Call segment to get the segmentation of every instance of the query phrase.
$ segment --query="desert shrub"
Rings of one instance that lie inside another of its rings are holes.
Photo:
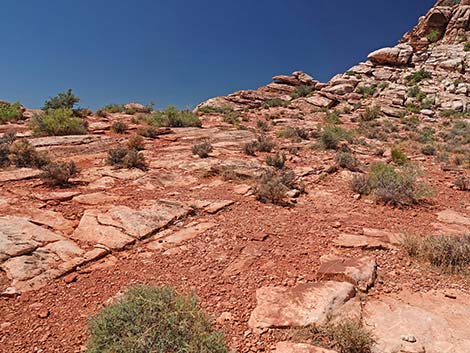
[[[372,85],[370,86],[360,86],[356,88],[356,93],[361,94],[364,98],[373,97],[377,90],[377,86],[376,85]]]
[[[420,112],[421,108],[420,106],[414,103],[410,103],[406,104],[405,108],[408,112],[412,113],[416,113]]]
[[[246,143],[243,148],[244,153],[247,155],[251,156],[255,156],[259,148],[259,142],[257,141],[253,141]]]
[[[421,153],[428,156],[435,155],[436,153],[436,147],[433,145],[428,144],[428,145],[423,146],[421,149]]]
[[[337,149],[341,141],[345,141],[352,142],[352,133],[349,131],[342,128],[338,126],[326,125],[328,126],[324,126],[320,132],[320,142],[323,148],[328,149]]]
[[[279,131],[277,135],[280,137],[287,138],[293,141],[297,141],[298,142],[302,140],[307,140],[311,137],[307,129],[300,127],[295,127],[287,126],[287,127]]]
[[[376,343],[376,340],[372,331],[367,330],[359,320],[345,319],[336,323],[330,323],[320,326],[311,326],[303,329],[296,335],[304,339],[308,339],[312,344],[324,347],[328,349],[333,349],[339,353],[371,353]]]
[[[76,104],[80,102],[80,98],[74,95],[71,89],[68,89],[67,91],[59,93],[56,97],[51,97],[44,103],[43,110],[50,110],[63,109],[72,110]]]
[[[69,179],[74,177],[78,174],[78,170],[74,162],[72,161],[70,162],[56,162],[50,163],[43,168],[43,172],[41,176],[44,181],[51,186],[65,186],[69,184]]]
[[[470,191],[470,177],[460,176],[455,180],[454,184],[457,188],[458,190],[463,191]]]
[[[144,137],[154,139],[158,137],[158,131],[155,127],[149,126],[147,127],[141,127],[137,129],[137,134]]]
[[[307,85],[300,85],[302,86],[297,86],[294,91],[291,95],[292,98],[295,99],[303,97],[307,97],[308,95],[314,91],[314,87]]]
[[[363,121],[371,121],[379,118],[381,113],[381,109],[380,106],[376,105],[368,107],[366,107],[365,111],[360,114],[360,120]]]
[[[432,74],[424,69],[417,70],[416,72],[405,77],[405,81],[410,85],[415,85],[424,80],[432,78]]]
[[[336,155],[336,160],[337,164],[342,168],[345,168],[351,171],[356,171],[359,169],[360,163],[358,159],[352,154],[349,152],[338,151]]]
[[[391,150],[391,154],[392,162],[396,164],[401,166],[407,163],[408,159],[408,158],[404,152],[403,151],[403,150],[398,147],[393,147]]]
[[[41,168],[45,166],[50,162],[49,159],[45,153],[38,152],[27,140],[17,140],[10,146],[8,151],[9,153],[8,157],[11,164],[12,164],[19,168]]]
[[[140,152],[135,149],[129,149],[125,147],[118,147],[109,151],[108,152],[108,156],[106,160],[107,164],[115,166],[119,168],[125,168],[132,169],[134,168],[143,170],[147,170],[147,166],[145,160],[144,155]]]
[[[8,122],[11,122],[16,121],[22,118],[22,114],[21,107],[20,103],[14,103],[0,102],[0,124],[4,124]]]
[[[464,51],[469,52],[470,50],[470,42],[466,42],[464,45]]]
[[[125,107],[123,104],[119,104],[111,103],[113,104],[108,104],[101,108],[96,111],[96,115],[101,117],[105,117],[107,114],[111,114],[116,113],[125,112]]]
[[[429,263],[433,266],[449,273],[467,272],[470,264],[470,235],[466,234],[461,236],[453,235],[432,235],[425,237],[407,236],[402,243],[403,248],[407,252],[409,256],[419,258]]]
[[[393,206],[403,206],[417,203],[430,194],[429,189],[423,184],[417,181],[417,170],[411,166],[403,169],[397,170],[392,166],[381,163],[372,164],[369,174],[369,184],[371,189],[378,200],[386,204],[389,204]]]
[[[162,111],[157,111],[152,114],[147,120],[148,124],[160,127],[201,127],[202,124],[199,118],[189,110],[179,110],[175,107],[171,106]]]
[[[413,85],[408,91],[408,96],[416,99],[421,102],[422,101],[426,98],[426,93],[422,92],[419,86],[417,85]]]
[[[263,120],[257,120],[256,125],[259,131],[260,130],[262,132],[267,132],[269,130],[269,126],[268,122],[267,122]]]
[[[340,114],[337,110],[333,110],[326,113],[326,116],[324,117],[324,121],[326,124],[330,124],[334,125],[338,124],[342,124]],[[345,108],[346,110],[346,107]]]
[[[86,121],[80,118],[74,117],[72,110],[65,108],[60,108],[58,109],[48,110],[43,113],[35,115],[31,120],[30,125],[33,130],[33,135],[38,136],[51,135],[55,136],[64,135],[78,135],[87,133]]]
[[[201,158],[205,158],[209,157],[209,155],[213,150],[213,148],[210,142],[208,141],[203,141],[203,142],[193,145],[192,149],[192,153],[199,156]]]
[[[88,344],[87,353],[152,353],[227,353],[223,335],[213,330],[210,320],[206,314],[198,308],[196,295],[181,295],[169,286],[156,288],[140,285],[130,289],[120,298],[118,302],[105,308],[90,320],[89,327],[91,337]]]
[[[140,151],[145,149],[144,144],[144,140],[142,136],[135,134],[137,135],[133,135],[128,139],[127,144],[128,149],[134,149]]]
[[[285,165],[286,159],[285,155],[278,152],[276,154],[272,155],[268,155],[266,159],[266,164],[273,167],[277,169],[283,169]]]
[[[265,134],[261,134],[257,136],[258,147],[258,151],[263,152],[271,152],[274,148],[276,145],[272,139],[266,135]]]
[[[286,205],[285,199],[288,191],[293,188],[293,183],[295,176],[293,172],[289,170],[275,171],[269,170],[264,173],[261,177],[255,189],[255,195],[258,200],[265,203],[271,203],[281,205]]]
[[[370,194],[371,190],[371,187],[369,181],[369,177],[366,175],[361,174],[358,174],[354,175],[351,181],[351,189],[356,193],[362,195],[366,195]]]
[[[15,130],[11,129],[9,130],[7,130],[0,138],[0,144],[2,144],[11,145],[16,139],[17,138],[16,135],[17,134]]]
[[[111,130],[116,133],[121,134],[125,134],[128,129],[128,125],[125,123],[121,121],[115,121],[111,126]]]
[[[432,43],[436,42],[441,38],[442,34],[442,32],[438,30],[434,29],[429,33],[428,33],[426,37],[430,43]]]
[[[230,124],[235,125],[241,124],[240,123],[240,115],[238,112],[234,111],[230,111],[226,113],[225,113],[223,117],[223,121]]]
[[[205,114],[224,114],[234,110],[232,108],[228,106],[220,107],[204,106],[200,108],[199,107],[198,112]]]
[[[9,165],[10,165],[10,146],[15,142],[16,138],[16,131],[12,130],[10,130],[6,132],[0,137],[0,167],[5,167]]]
[[[264,108],[279,107],[286,107],[288,106],[288,102],[279,98],[272,98],[274,99],[269,99],[264,102],[263,106]]]

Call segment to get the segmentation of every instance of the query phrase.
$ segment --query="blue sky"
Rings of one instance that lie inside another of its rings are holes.
[[[302,70],[323,81],[365,59],[368,53],[378,48],[395,44],[433,4],[435,0],[365,0],[361,1],[341,0],[128,0],[47,0],[3,0],[0,15],[1,50],[0,61],[0,100],[19,101],[29,107],[40,107],[46,98],[71,87],[82,100],[81,106],[95,109],[105,104],[138,101],[144,103],[155,101],[158,108],[173,104],[181,108],[190,107],[210,97],[227,94],[237,90],[256,88],[269,82],[272,76]]]

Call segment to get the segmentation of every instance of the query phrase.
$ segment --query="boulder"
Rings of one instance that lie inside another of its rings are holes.
[[[369,60],[377,64],[387,65],[398,66],[408,65],[411,59],[413,53],[413,49],[410,45],[406,44],[400,44],[391,48],[389,47],[380,49],[373,52],[368,55]]]

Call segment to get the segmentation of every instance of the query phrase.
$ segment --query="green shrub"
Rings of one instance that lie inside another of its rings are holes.
[[[68,89],[67,91],[59,93],[57,96],[49,98],[44,104],[43,109],[48,110],[65,109],[72,110],[76,104],[80,102],[80,98],[74,95],[71,89]]]
[[[87,353],[169,353],[228,353],[223,335],[213,330],[211,322],[205,313],[198,309],[196,296],[192,295],[179,295],[172,287],[153,288],[141,285],[128,290],[118,302],[105,308],[90,320],[89,327],[91,337],[89,341]]]
[[[438,30],[434,29],[426,36],[429,42],[432,43],[436,42],[441,38],[442,34],[442,32]]]
[[[259,131],[260,130],[262,132],[267,132],[270,128],[268,122],[267,122],[263,120],[257,120],[256,125]]]
[[[397,165],[401,166],[407,163],[408,159],[408,158],[404,152],[398,147],[393,147],[391,150],[391,154],[392,162],[396,164]]]
[[[342,168],[345,168],[351,171],[356,171],[358,170],[360,166],[360,162],[358,160],[354,155],[349,152],[347,152],[339,151],[336,155],[336,161],[338,165]]]
[[[464,45],[464,51],[469,52],[470,50],[470,42],[467,41]]]
[[[287,107],[289,103],[286,101],[279,98],[272,98],[274,99],[269,99],[264,102],[263,106],[264,108],[279,107]]]
[[[296,87],[294,92],[291,95],[292,98],[295,99],[303,97],[306,97],[315,90],[313,86],[306,85],[302,85]]]
[[[8,122],[13,122],[18,120],[22,118],[21,104],[19,103],[14,103],[0,102],[0,124],[4,124]]]
[[[157,111],[152,114],[147,120],[148,124],[160,127],[201,127],[202,124],[199,118],[194,114],[188,110],[179,110],[175,107],[171,106],[162,111]]]
[[[144,137],[153,139],[157,138],[159,134],[157,129],[154,127],[151,126],[147,127],[141,127],[137,129],[137,134]]]
[[[327,124],[335,125],[340,124],[342,124],[340,114],[337,110],[333,110],[326,113],[326,115],[324,119],[324,122]],[[346,107],[345,108],[346,110]]]
[[[366,98],[374,96],[377,90],[377,86],[376,85],[373,85],[369,86],[360,86],[356,88],[356,93],[360,94],[364,97],[362,98]]]
[[[225,114],[231,111],[233,111],[233,108],[229,106],[219,107],[204,106],[200,108],[199,107],[198,112],[205,114]]]
[[[351,131],[346,130],[338,126],[326,125],[328,126],[324,126],[320,132],[320,141],[324,149],[337,149],[341,141],[345,140],[352,143],[352,135]]]
[[[123,112],[126,110],[124,105],[122,104],[115,104],[114,103],[106,105],[100,109],[96,111],[96,115],[102,117],[106,117],[107,114],[111,114]]]
[[[470,235],[466,234],[461,236],[453,235],[431,235],[423,238],[409,235],[403,241],[402,245],[409,256],[416,257],[428,262],[433,266],[449,273],[467,272],[470,264]]]
[[[128,129],[128,125],[125,123],[121,121],[115,121],[111,126],[111,130],[116,133],[119,134],[125,134]]]
[[[23,140],[18,140],[11,144],[8,149],[8,156],[9,162],[19,168],[41,168],[45,166],[50,162],[48,156],[42,152],[38,152],[27,140],[21,139]]]
[[[205,158],[209,157],[209,155],[213,150],[213,148],[210,142],[208,141],[203,141],[203,142],[193,145],[192,149],[192,153],[199,156],[201,158]]]
[[[239,125],[240,123],[240,115],[238,112],[234,111],[231,111],[224,114],[223,121],[230,124],[235,125]]]
[[[380,106],[376,105],[368,107],[366,107],[365,111],[360,114],[360,120],[363,121],[371,121],[379,118],[381,113],[381,109]]]
[[[460,176],[455,180],[454,184],[457,188],[458,190],[463,191],[470,191],[470,177]]]
[[[65,163],[66,162],[55,163],[57,162],[50,163],[43,167],[43,172],[41,177],[48,185],[53,186],[67,186],[69,183],[69,179],[75,177],[79,172],[76,166],[73,161]]]
[[[10,165],[10,149],[11,145],[15,142],[16,138],[16,131],[12,130],[9,130],[3,134],[0,138],[0,168],[3,167]]]
[[[86,121],[80,118],[75,117],[72,110],[64,108],[54,109],[55,110],[50,109],[43,113],[35,115],[31,120],[30,125],[33,130],[33,135],[38,136],[51,135],[55,136],[64,135],[78,135],[87,133]]]
[[[280,170],[284,168],[286,160],[286,158],[284,154],[281,154],[277,152],[275,155],[268,155],[266,159],[266,164]]]
[[[432,74],[424,69],[425,68],[422,68],[414,73],[409,75],[405,77],[405,82],[406,80],[409,85],[415,85],[424,80],[432,78]]]
[[[368,181],[371,189],[378,200],[386,204],[394,206],[404,206],[417,203],[430,194],[429,190],[424,184],[420,184],[417,180],[417,171],[411,167],[397,170],[392,166],[381,163],[372,164],[369,174],[369,179]]]

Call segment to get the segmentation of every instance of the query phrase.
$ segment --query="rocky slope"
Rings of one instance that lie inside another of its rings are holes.
[[[297,328],[353,319],[362,323],[377,338],[373,353],[470,353],[470,285],[466,273],[446,273],[419,259],[411,258],[401,245],[411,233],[423,238],[440,234],[457,236],[470,233],[470,182],[469,59],[470,1],[441,1],[394,47],[380,49],[370,54],[368,60],[322,84],[303,72],[274,77],[268,86],[211,99],[196,107],[203,128],[163,128],[143,142],[148,169],[117,169],[105,163],[109,149],[126,144],[128,138],[146,125],[135,113],[143,106],[132,105],[132,113],[110,113],[87,116],[87,135],[33,137],[25,120],[0,126],[1,135],[14,127],[20,138],[27,138],[38,151],[47,151],[55,161],[73,160],[81,171],[66,188],[52,187],[41,179],[41,169],[5,167],[0,172],[0,352],[80,352],[86,350],[87,320],[130,284],[141,283],[160,285],[169,283],[183,291],[196,290],[203,306],[213,316],[233,352],[334,353],[340,349],[331,344],[296,337]],[[417,166],[423,171],[415,179],[434,190],[425,200],[396,207],[351,189],[351,182],[367,174],[370,166],[378,162],[399,168],[391,149],[397,148],[406,153],[406,166]],[[261,202],[256,197],[265,175],[276,175],[276,154],[285,156],[281,168],[293,178],[282,205]],[[205,158],[199,158],[190,151],[200,141],[210,141],[214,150]],[[325,148],[325,131],[343,132],[333,146]],[[121,135],[111,129],[115,121],[125,122],[130,129]],[[345,152],[356,159],[353,165],[340,161]],[[273,141],[272,152],[258,148],[267,141]],[[28,119],[34,114],[22,108],[23,118]]]

